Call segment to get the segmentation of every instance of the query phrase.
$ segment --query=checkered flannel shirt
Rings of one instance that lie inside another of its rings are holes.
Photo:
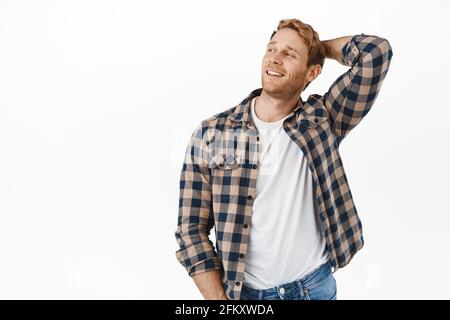
[[[250,113],[250,100],[261,94],[262,89],[257,89],[236,106],[202,121],[191,136],[182,168],[180,183],[178,226],[175,232],[176,239],[180,248],[175,254],[190,276],[214,269],[221,270],[223,288],[229,299],[238,300],[244,280],[245,261],[249,240],[249,233],[252,226],[252,207],[256,192],[256,184],[259,162],[259,137]],[[387,73],[392,55],[392,48],[387,40],[377,36],[357,34],[342,49],[342,63],[351,68],[335,81],[324,95],[311,94],[305,102],[301,100],[283,124],[284,131],[298,146],[306,157],[308,166],[312,173],[315,202],[315,212],[319,218],[322,233],[329,251],[334,272],[348,264],[353,257],[363,246],[362,226],[356,210],[339,152],[339,146],[344,137],[359,123],[372,107]],[[215,247],[209,237],[210,231],[215,226]]]

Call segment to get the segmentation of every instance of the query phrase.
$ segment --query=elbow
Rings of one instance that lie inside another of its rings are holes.
[[[373,36],[373,37],[364,48],[365,54],[362,59],[362,65],[370,69],[377,69],[379,74],[382,73],[386,73],[389,68],[390,64],[393,54],[393,50],[389,40],[385,39],[385,38]]]
[[[382,55],[386,57],[387,60],[391,60],[393,53],[392,47],[390,43],[387,39],[383,38],[380,38],[381,40],[379,44],[378,45],[380,51]]]
[[[190,225],[178,226],[175,232],[175,236],[180,249],[184,249],[191,246],[202,242],[209,241],[209,232],[204,225],[194,224],[188,224]]]

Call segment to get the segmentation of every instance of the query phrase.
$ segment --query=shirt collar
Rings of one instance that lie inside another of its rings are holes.
[[[324,118],[323,101],[323,97],[317,94],[313,94],[309,96],[307,102],[303,101],[301,96],[297,104],[297,105],[292,112],[296,115],[296,121],[298,122],[302,117],[311,119],[318,118],[320,123],[320,118]],[[228,116],[228,120],[229,119],[236,123],[241,123],[247,126],[254,127],[254,123],[251,116],[250,112],[251,104],[251,100],[256,97],[261,95],[262,91],[262,87],[254,90],[243,100],[234,108]]]
[[[235,122],[241,122],[246,124],[248,123],[253,124],[250,113],[251,109],[251,100],[256,97],[261,95],[262,91],[262,87],[254,90],[239,104],[234,108],[232,112],[228,117],[231,120]],[[299,101],[297,105],[292,112],[298,113],[302,107],[304,103],[300,97]]]

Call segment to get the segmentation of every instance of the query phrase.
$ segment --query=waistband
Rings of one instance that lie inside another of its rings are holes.
[[[249,294],[256,297],[260,297],[271,294],[294,290],[298,290],[302,293],[306,289],[314,288],[319,282],[332,273],[332,266],[331,261],[327,261],[327,262],[321,265],[317,268],[307,274],[303,277],[290,283],[282,284],[278,286],[266,289],[254,289],[247,286],[243,285],[242,291],[245,291]]]

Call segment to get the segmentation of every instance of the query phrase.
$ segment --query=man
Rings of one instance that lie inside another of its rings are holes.
[[[193,279],[205,299],[336,299],[336,282],[332,274],[346,265],[363,246],[362,226],[355,207],[339,153],[339,144],[371,109],[390,65],[392,50],[387,40],[376,36],[362,34],[321,41],[311,26],[295,19],[281,21],[271,38],[262,62],[262,89],[255,90],[238,105],[203,121],[191,136],[181,174],[178,227],[175,233],[180,248],[175,255]],[[351,68],[334,82],[324,95],[312,94],[304,102],[299,94],[321,73],[325,58],[331,58]],[[216,249],[208,236],[215,225]]]

